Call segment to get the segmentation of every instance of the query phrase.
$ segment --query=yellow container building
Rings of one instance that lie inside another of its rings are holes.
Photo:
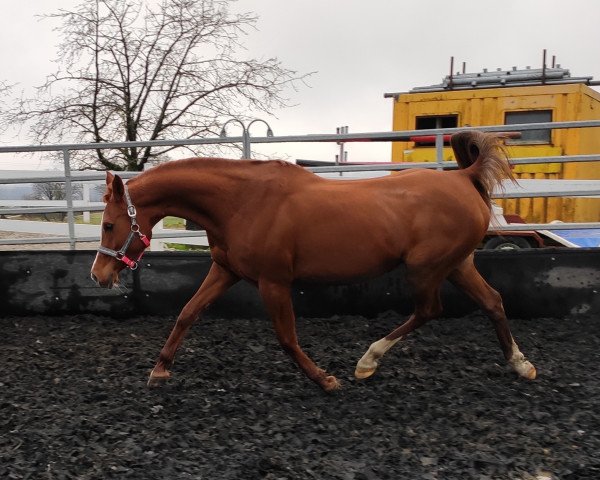
[[[384,95],[393,99],[393,131],[457,127],[568,121],[600,119],[600,94],[588,85],[593,83],[590,77],[571,78],[568,70],[558,68],[532,69],[459,74],[446,78],[442,84],[416,88],[407,93],[389,93]],[[521,139],[508,141],[510,156],[514,158],[590,154],[600,154],[600,130],[596,128],[523,131]],[[504,200],[499,203],[506,213],[516,213],[531,223],[543,223],[558,220],[573,222],[600,222],[600,199],[580,198],[525,198]],[[515,166],[514,171],[518,179],[600,179],[600,162],[552,163]],[[421,142],[405,141],[392,143],[392,162],[413,162],[436,161],[435,142],[426,140]],[[446,143],[443,150],[444,160],[454,160],[450,146]]]

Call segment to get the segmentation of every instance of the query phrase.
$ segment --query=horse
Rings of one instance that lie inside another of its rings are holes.
[[[415,302],[414,311],[402,325],[372,344],[356,364],[355,377],[362,380],[374,374],[383,355],[412,331],[442,313],[440,290],[445,278],[473,299],[493,323],[506,362],[521,377],[533,380],[537,371],[521,352],[510,331],[500,295],[482,277],[474,265],[474,252],[486,233],[490,220],[491,192],[506,178],[513,178],[501,135],[469,130],[452,135],[451,142],[459,168],[447,171],[411,169],[375,179],[326,180],[297,165],[282,161],[229,160],[218,158],[193,158],[168,162],[145,171],[125,184],[118,175],[107,172],[101,242],[90,272],[93,282],[108,289],[118,284],[120,271],[126,267],[134,269],[150,240],[153,226],[166,215],[189,219],[206,230],[212,261],[208,274],[195,294],[182,309],[149,377],[148,386],[159,386],[171,377],[170,369],[184,337],[209,304],[242,279],[256,285],[281,346],[310,380],[328,392],[341,388],[336,377],[319,368],[299,345],[291,296],[293,282],[344,282],[376,276],[404,264]]]

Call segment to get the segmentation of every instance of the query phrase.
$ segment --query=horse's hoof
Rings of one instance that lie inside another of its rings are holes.
[[[535,367],[531,363],[525,359],[518,359],[517,361],[509,362],[514,371],[521,377],[529,380],[533,380],[536,378],[537,374]]]
[[[356,378],[360,380],[365,379],[371,376],[375,373],[376,369],[376,368],[367,369],[361,368],[356,368],[355,373],[355,378]]]
[[[158,372],[154,372],[154,369],[150,375],[148,381],[147,386],[152,388],[161,386],[165,384],[169,379],[171,375],[168,371]]]
[[[532,365],[530,365],[530,368],[526,371],[520,374],[522,377],[528,380],[533,380],[536,378],[537,374],[536,368]]]
[[[332,392],[341,389],[342,386],[335,376],[328,376],[323,379],[323,381],[321,385],[324,391],[328,392]]]

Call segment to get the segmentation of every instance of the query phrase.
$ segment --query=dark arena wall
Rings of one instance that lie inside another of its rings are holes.
[[[89,271],[95,255],[94,251],[0,251],[0,300],[4,315],[65,315],[85,313],[122,317],[141,315],[176,315],[196,290],[207,273],[211,260],[209,255],[200,253],[149,252],[144,258],[139,269],[133,272],[125,271],[121,274],[122,288],[109,290],[99,288],[90,280]],[[501,293],[509,317],[534,318],[582,315],[587,316],[600,314],[600,249],[535,249],[509,252],[481,251],[476,253],[476,264],[486,280]],[[410,313],[412,300],[401,267],[381,277],[348,285],[295,285],[294,303],[297,316],[310,318],[337,315],[359,315],[372,319],[387,311]],[[245,282],[240,282],[210,308],[206,315],[218,318],[252,318],[265,315],[255,287]],[[468,314],[478,309],[467,297],[447,283],[443,290],[444,316],[454,317]]]

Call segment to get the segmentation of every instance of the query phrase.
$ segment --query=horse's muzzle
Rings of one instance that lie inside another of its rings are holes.
[[[93,272],[89,274],[93,282],[100,287],[109,289],[113,287],[114,281],[112,277],[113,276],[110,276],[106,279],[101,281]]]

